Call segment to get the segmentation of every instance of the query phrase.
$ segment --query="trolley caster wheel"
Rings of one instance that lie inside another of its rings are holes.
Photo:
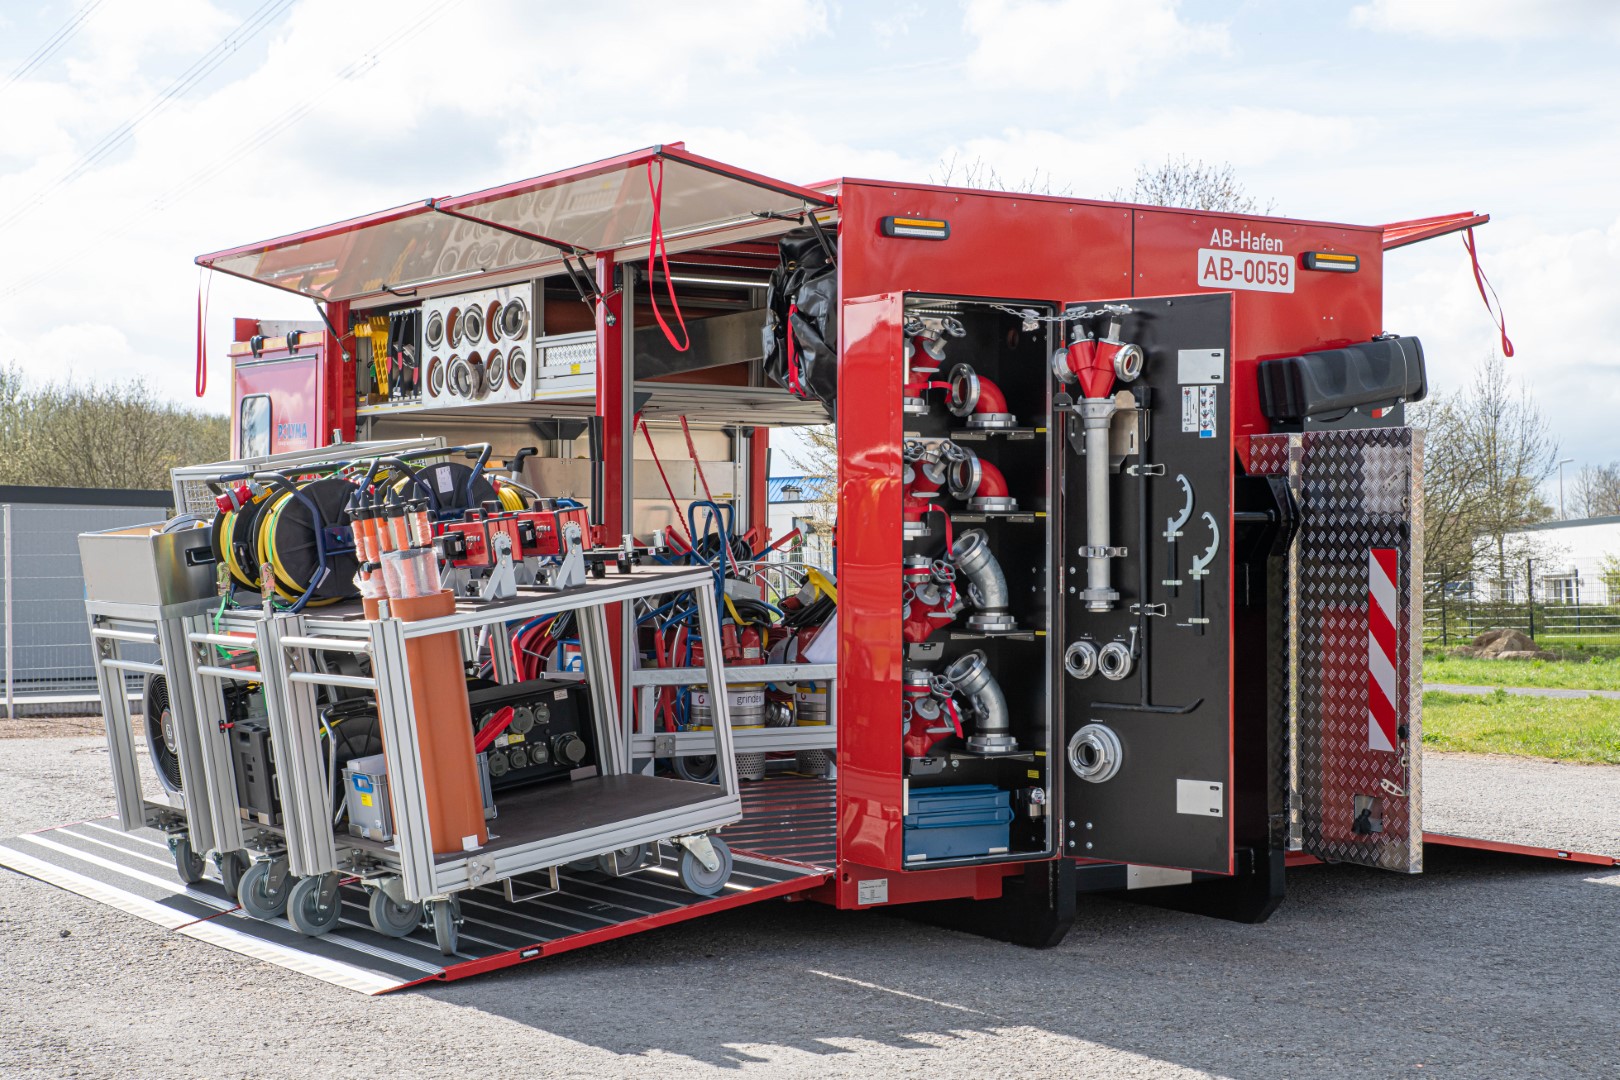
[[[216,858],[224,890],[230,896],[235,898],[238,894],[241,880],[250,864],[246,855],[238,851],[220,853]]]
[[[448,956],[456,953],[459,941],[459,926],[462,920],[458,900],[451,898],[431,901],[431,919],[436,941],[442,953]]]
[[[684,780],[701,783],[715,783],[719,777],[718,759],[712,756],[695,756],[691,757],[674,757],[673,768],[677,776]]]
[[[286,911],[293,882],[292,876],[287,872],[284,860],[262,860],[253,863],[242,875],[237,893],[238,902],[247,914],[257,919],[268,921],[281,916]],[[271,867],[279,863],[273,875]]]
[[[188,885],[195,884],[203,880],[206,868],[205,860],[194,851],[188,836],[176,835],[169,838],[169,846],[179,878]]]
[[[711,897],[720,893],[731,875],[733,868],[733,858],[728,846],[721,838],[710,836],[709,841],[718,859],[718,866],[712,870],[706,867],[696,854],[688,849],[683,849],[678,868],[679,878],[683,886],[691,892],[700,896]]]
[[[583,858],[574,860],[564,864],[564,868],[571,871],[580,872],[595,870],[599,868],[599,862],[597,858]]]
[[[422,924],[423,906],[418,902],[398,903],[385,890],[378,888],[371,892],[369,903],[370,922],[377,932],[390,937],[406,937]]]
[[[316,937],[322,936],[337,926],[341,916],[342,902],[336,875],[319,875],[300,879],[291,887],[286,904],[287,917],[294,929],[307,936]]]
[[[605,853],[597,857],[596,866],[601,872],[610,876],[619,877],[627,875],[640,868],[646,860],[649,850],[649,845],[641,844]]]

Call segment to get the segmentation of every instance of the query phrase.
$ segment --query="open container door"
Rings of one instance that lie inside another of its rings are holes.
[[[320,228],[197,257],[201,265],[326,302],[376,300],[450,293],[563,269],[565,257],[578,261],[607,251],[633,255],[651,244],[654,227],[671,247],[711,242],[711,236],[781,226],[778,218],[794,219],[835,204],[831,196],[694,155],[675,144],[648,148],[587,165],[456,197],[428,199]]]
[[[1087,398],[1083,385],[1067,385],[1074,407],[1054,415],[1051,429],[1063,435],[1062,571],[1062,725],[1065,854],[1073,857],[1226,875],[1233,872],[1232,590],[1233,560],[1231,393],[1232,300],[1229,293],[1072,304],[1068,313],[1122,308],[1111,338],[1142,348],[1141,376],[1114,384],[1106,472],[1089,480],[1083,408],[1107,397]],[[1092,559],[1105,559],[1112,600],[1090,597]],[[1082,335],[1106,334],[1108,315],[1073,322]],[[1099,657],[1121,646],[1132,656],[1122,672]],[[1089,511],[1105,500],[1108,511],[1101,534],[1091,526]]]

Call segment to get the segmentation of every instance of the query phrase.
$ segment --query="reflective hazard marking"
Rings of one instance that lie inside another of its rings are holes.
[[[1370,749],[1391,752],[1396,752],[1397,728],[1397,698],[1396,679],[1397,637],[1396,633],[1398,553],[1395,549],[1372,549],[1370,553],[1368,623],[1369,647],[1368,704],[1368,736]]]

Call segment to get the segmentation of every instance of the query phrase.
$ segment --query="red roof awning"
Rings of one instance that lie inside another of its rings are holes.
[[[566,255],[583,256],[646,245],[651,236],[653,197],[649,176],[661,178],[660,227],[666,241],[739,229],[775,215],[794,217],[835,204],[829,195],[693,155],[678,144],[650,148],[587,165],[462,196],[427,200],[279,238],[197,257],[198,264],[324,301],[351,300],[393,292],[407,294],[441,285],[469,286],[477,278],[560,265]]]

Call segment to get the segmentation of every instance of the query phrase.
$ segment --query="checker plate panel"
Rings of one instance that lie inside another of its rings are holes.
[[[1298,507],[1299,529],[1286,558],[1285,626],[1287,667],[1285,692],[1277,698],[1288,726],[1290,847],[1326,859],[1416,874],[1422,870],[1421,787],[1421,588],[1415,595],[1411,584],[1422,580],[1421,432],[1405,426],[1254,436],[1250,452],[1253,472],[1286,477]],[[1400,735],[1395,754],[1368,746],[1368,552],[1377,547],[1398,552],[1397,596],[1396,717]]]

